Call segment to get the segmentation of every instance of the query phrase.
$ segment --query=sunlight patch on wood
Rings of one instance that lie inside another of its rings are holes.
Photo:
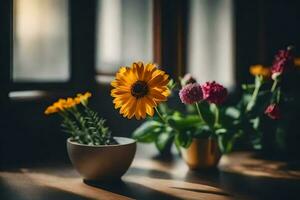
[[[53,188],[63,191],[78,195],[86,198],[93,199],[100,199],[113,200],[117,199],[124,200],[132,199],[127,197],[117,194],[101,189],[87,185],[82,182],[82,178],[62,177],[40,173],[30,172],[27,170],[22,170],[22,172],[0,172],[0,176],[6,180],[12,180],[11,184],[16,185],[20,185],[20,181],[23,184],[36,185]]]
[[[197,200],[207,199],[214,200],[227,200],[232,199],[227,193],[222,190],[218,188],[206,185],[195,183],[191,183],[183,181],[174,180],[168,179],[164,179],[152,178],[141,176],[127,176],[122,180],[129,182],[135,183],[169,195],[175,197],[184,199]]]
[[[185,177],[186,173],[189,171],[188,166],[183,163],[177,163],[173,164],[167,163],[163,163],[159,161],[152,160],[146,159],[136,159],[132,164],[131,168],[132,167],[140,168],[150,170],[155,170],[166,173],[173,176],[180,177]]]

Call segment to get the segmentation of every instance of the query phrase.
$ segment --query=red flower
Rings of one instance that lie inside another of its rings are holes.
[[[292,53],[292,49],[290,48],[286,49],[288,50],[282,50],[278,51],[278,52],[275,56],[275,58],[272,67],[271,66],[272,78],[274,79],[278,76],[282,74],[292,67],[294,62],[294,57]]]
[[[207,82],[203,85],[202,86],[203,95],[204,99],[210,103],[221,104],[224,102],[228,95],[227,89],[214,81],[212,82]]]
[[[271,104],[266,108],[265,113],[265,114],[269,116],[270,118],[275,120],[280,119],[281,116],[278,104]]]
[[[182,103],[187,104],[191,104],[199,102],[199,101],[203,100],[203,95],[201,86],[197,83],[193,83],[185,86],[180,90],[179,95],[182,102]]]

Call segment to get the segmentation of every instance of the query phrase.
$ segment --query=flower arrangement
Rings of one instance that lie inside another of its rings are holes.
[[[183,147],[187,148],[191,143],[194,137],[214,138],[218,138],[219,135],[223,135],[227,132],[222,123],[218,107],[224,102],[228,94],[227,89],[215,82],[208,82],[202,85],[198,84],[194,78],[190,75],[186,75],[181,81],[183,85],[179,93],[182,103],[187,104],[192,104],[196,107],[197,113],[193,113],[185,114],[177,110],[169,108],[166,103],[168,97],[173,95],[177,88],[173,80],[168,80],[169,76],[155,65],[150,63],[146,64],[139,62],[131,64],[131,67],[121,67],[119,71],[116,75],[116,79],[111,83],[112,87],[111,94],[116,109],[120,108],[120,114],[130,119],[134,116],[137,119],[144,119],[148,115],[146,121],[133,132],[133,137],[140,142],[155,143],[158,150],[162,152],[169,146],[168,144],[175,142],[177,147]],[[229,148],[222,147],[224,142],[220,142],[223,152],[229,151]],[[219,141],[225,141],[223,136]],[[153,115],[155,110],[158,115]]]
[[[189,74],[180,79],[180,84],[174,83],[166,73],[153,64],[134,63],[129,67],[122,67],[117,74],[115,80],[110,84],[114,87],[111,92],[116,109],[120,108],[120,114],[130,119],[134,116],[138,119],[147,119],[133,132],[133,137],[140,142],[149,143],[154,143],[159,151],[163,152],[174,143],[178,149],[182,147],[187,148],[191,145],[193,138],[210,138],[218,142],[219,149],[223,153],[229,153],[237,142],[241,148],[263,149],[264,140],[270,140],[270,146],[283,149],[288,147],[288,143],[293,137],[297,142],[299,138],[295,132],[297,128],[297,120],[300,116],[300,107],[297,103],[300,99],[300,95],[297,87],[300,83],[298,67],[294,67],[300,59],[294,59],[292,46],[286,49],[278,51],[271,67],[260,65],[252,65],[248,71],[255,77],[254,83],[241,85],[243,95],[235,102],[227,103],[228,91],[224,86],[214,81],[201,84],[197,83],[196,79]],[[172,109],[167,103],[167,98],[177,97],[176,92],[186,109]]]
[[[70,97],[66,99],[60,99],[56,102],[49,106],[45,111],[46,115],[57,113],[61,116],[63,120],[61,125],[63,129],[63,131],[67,133],[71,136],[72,140],[81,144],[92,145],[105,145],[116,144],[116,142],[111,135],[111,133],[105,125],[105,120],[99,117],[97,113],[88,107],[88,100],[91,96],[91,92],[87,92],[84,94],[77,94],[77,96],[73,98]]]

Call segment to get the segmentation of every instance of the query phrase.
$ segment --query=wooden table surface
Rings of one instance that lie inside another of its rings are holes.
[[[287,170],[286,168],[275,168],[274,166],[282,166],[283,164],[279,162],[268,161],[260,162],[249,153],[236,153],[222,158],[219,168],[223,171],[217,169],[208,171],[190,171],[183,161],[177,156],[164,160],[154,157],[157,153],[152,145],[138,145],[137,155],[132,165],[121,181],[112,183],[105,183],[83,182],[78,173],[74,170],[70,164],[44,164],[33,167],[26,167],[2,170],[0,172],[0,200],[66,200],[89,199],[147,199],[151,200],[162,199],[192,199],[219,200],[242,199],[297,199],[300,188],[300,177],[298,169]]]

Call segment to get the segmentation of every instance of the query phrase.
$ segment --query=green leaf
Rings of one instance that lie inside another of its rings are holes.
[[[213,127],[214,125],[215,120],[215,116],[214,111],[213,113],[210,107],[210,104],[206,102],[201,102],[200,104],[199,102],[199,107],[201,112],[204,119],[210,127]]]
[[[225,112],[226,115],[235,119],[238,119],[239,118],[241,113],[240,110],[236,109],[238,108],[232,107],[228,107]]]
[[[250,121],[252,124],[254,130],[258,130],[260,123],[260,118],[258,117],[255,118],[250,120]]]
[[[196,138],[209,138],[207,137],[211,136],[212,133],[210,127],[206,125],[200,124],[196,127],[195,126],[195,130],[191,130],[193,131],[193,137]]]
[[[221,135],[221,137],[220,135],[217,139],[219,148],[222,153],[225,153],[226,149],[225,151],[226,148],[224,143],[225,143],[223,138],[225,137]]]
[[[218,143],[220,151],[225,154],[226,153],[228,153],[232,151],[234,144],[237,138],[241,137],[242,133],[240,132],[232,133],[234,132],[224,132],[223,134],[219,134],[217,138],[218,139]]]
[[[138,141],[147,143],[154,142],[160,131],[162,130],[163,124],[159,123],[161,122],[150,120],[152,121],[147,121],[145,122],[134,131],[132,137]]]
[[[180,146],[186,148],[191,144],[192,140],[192,137],[193,139],[191,132],[189,131],[185,131],[187,132],[181,132],[177,134],[176,134],[175,138],[175,142],[177,146]]]
[[[221,128],[216,130],[215,131],[216,135],[224,134],[227,133],[227,129],[223,128]]]
[[[197,126],[200,122],[199,116],[195,115],[189,115],[185,117],[177,116],[178,115],[173,115],[168,121],[170,125],[180,131],[188,128]]]
[[[84,109],[84,116],[81,116],[81,119],[84,126],[84,130],[86,131],[87,136],[85,137],[88,142],[88,144],[92,144],[96,145],[98,144],[102,145],[115,144],[116,142],[111,135],[111,133],[109,129],[105,124],[106,120],[105,120],[98,115],[98,113],[85,106]]]
[[[168,127],[166,128],[164,129],[166,130],[162,130],[162,131],[157,137],[155,141],[155,144],[157,148],[160,152],[164,150],[166,146],[174,136],[173,129],[169,127]]]
[[[255,85],[253,84],[243,84],[241,85],[243,90],[248,93],[252,93],[255,87]]]
[[[241,99],[241,103],[244,105],[242,106],[246,106],[251,100],[252,95],[250,94],[243,94],[242,98]]]
[[[172,91],[176,86],[178,84],[172,79],[170,79],[170,80],[167,85],[167,87],[170,88],[168,89]]]

